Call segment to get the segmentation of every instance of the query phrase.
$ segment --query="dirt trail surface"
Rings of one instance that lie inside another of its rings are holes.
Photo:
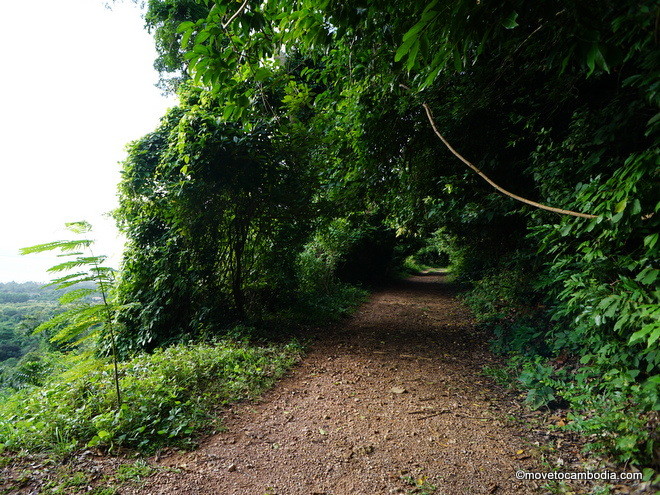
[[[539,470],[530,440],[503,418],[510,413],[510,397],[481,373],[482,367],[495,359],[488,351],[483,335],[476,334],[469,312],[454,297],[450,286],[441,275],[416,276],[373,296],[352,319],[323,335],[300,364],[258,403],[237,405],[224,420],[227,431],[208,437],[196,452],[172,454],[157,461],[161,468],[138,489],[120,491],[135,494],[340,495],[405,493],[468,494],[512,494],[535,493],[532,481],[516,481],[516,470]]]

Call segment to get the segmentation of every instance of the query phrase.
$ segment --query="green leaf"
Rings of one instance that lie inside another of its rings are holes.
[[[463,62],[461,54],[459,50],[455,50],[454,49],[453,54],[454,67],[457,72],[461,71],[463,68]]]
[[[65,305],[73,302],[98,292],[94,289],[88,288],[83,288],[68,292],[59,298],[60,304]]]
[[[656,233],[645,237],[644,240],[644,245],[649,249],[653,249],[657,242],[659,237],[660,237],[660,234]]]
[[[639,438],[637,435],[627,435],[618,437],[615,441],[616,446],[621,450],[625,451],[629,451],[635,448],[636,445]]]
[[[187,30],[183,35],[180,42],[181,47],[185,49],[187,46],[189,42],[191,36],[193,32],[192,30]]]
[[[93,244],[93,240],[76,240],[72,241],[55,241],[38,245],[22,248],[19,251],[21,255],[39,253],[58,249],[68,253],[89,247]]]
[[[614,211],[617,213],[622,212],[625,208],[627,204],[627,200],[623,200],[616,204]]]
[[[92,228],[90,223],[86,221],[77,221],[75,222],[69,222],[65,223],[65,227],[72,232],[76,234],[85,234],[91,232]]]
[[[436,6],[439,0],[433,0],[426,6],[423,12],[423,14],[427,13],[428,12]]]
[[[594,357],[595,356],[591,354],[587,354],[583,356],[582,356],[580,360],[578,361],[582,364],[588,364]]]
[[[514,11],[513,11],[502,21],[502,25],[507,29],[512,29],[518,26],[519,25],[516,21],[518,17],[518,13]]]
[[[636,281],[641,283],[647,285],[654,283],[658,276],[659,270],[651,267],[647,267],[639,273],[635,279]]]
[[[412,45],[416,40],[416,38],[412,37],[408,39],[407,39],[399,48],[396,53],[394,59],[395,62],[399,62],[410,50]]]
[[[233,105],[227,104],[224,109],[223,112],[223,119],[227,121],[231,119],[232,116],[236,107]]]
[[[413,67],[420,48],[420,44],[421,43],[418,42],[414,43],[409,53],[408,58],[406,65],[407,70],[410,71]]]
[[[592,45],[592,46],[589,52],[588,51],[586,62],[589,69],[588,75],[591,75],[595,68],[595,45]]]
[[[70,270],[76,268],[83,266],[87,266],[103,262],[100,257],[79,257],[74,260],[58,264],[48,268],[47,272],[57,272]]]
[[[101,441],[105,441],[111,438],[112,436],[113,435],[109,432],[105,430],[101,430],[97,432],[97,435]]]
[[[613,223],[617,223],[622,219],[624,211],[621,211],[612,217],[612,221]]]
[[[195,44],[199,44],[203,43],[209,38],[211,34],[208,30],[203,30],[205,31],[201,31],[196,35],[195,40]]]
[[[176,32],[181,33],[185,31],[190,29],[195,26],[195,23],[190,21],[187,21],[183,22],[178,26]]]
[[[605,70],[609,72],[609,68],[605,62],[604,58],[600,50],[598,43],[592,43],[586,57],[586,63],[589,69],[587,77],[591,75],[594,71],[597,66],[599,66]]]
[[[267,79],[271,76],[271,71],[268,69],[264,67],[260,67],[255,71],[254,78],[255,80],[259,82],[263,81]]]
[[[417,35],[417,33],[419,33],[426,23],[427,22],[424,22],[420,21],[411,28],[404,34],[403,39],[404,42],[408,40],[411,37]]]

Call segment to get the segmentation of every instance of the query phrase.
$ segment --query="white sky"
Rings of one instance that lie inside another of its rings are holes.
[[[155,55],[152,38],[144,29],[139,10],[129,1],[119,2],[109,11],[102,0],[32,0],[28,2],[3,2],[0,35],[0,231],[0,281],[47,281],[52,277],[44,270],[54,264],[54,258],[47,254],[20,256],[17,251],[22,247],[72,237],[63,227],[65,222],[87,219],[94,227],[95,253],[112,255],[112,265],[117,267],[122,245],[112,220],[103,215],[117,206],[116,187],[125,145],[154,129],[166,108],[175,105],[175,100],[166,100],[155,86],[157,75],[152,66]]]

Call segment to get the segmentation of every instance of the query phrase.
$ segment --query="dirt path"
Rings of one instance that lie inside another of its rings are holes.
[[[284,495],[341,495],[405,493],[440,494],[522,494],[535,492],[532,482],[520,482],[515,479],[516,470],[539,470],[530,440],[503,418],[512,412],[511,398],[480,372],[483,366],[495,361],[481,335],[476,334],[468,311],[453,297],[451,287],[440,275],[416,276],[374,296],[351,320],[323,336],[301,363],[257,404],[238,405],[224,421],[228,431],[209,437],[197,451],[160,458],[160,466],[176,468],[160,470],[138,489],[121,493],[157,494]]]

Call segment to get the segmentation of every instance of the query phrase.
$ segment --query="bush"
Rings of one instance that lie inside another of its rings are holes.
[[[601,299],[596,298],[579,306],[573,302],[585,297],[587,283],[577,284],[585,273],[563,278],[563,284],[571,288],[553,301],[539,290],[549,282],[556,285],[555,279],[546,276],[546,282],[541,281],[532,264],[514,255],[497,269],[473,283],[472,288],[464,297],[480,323],[493,332],[492,350],[511,356],[507,370],[511,377],[518,376],[517,387],[527,392],[526,403],[532,409],[561,407],[569,410],[567,428],[581,433],[589,443],[589,450],[615,457],[619,461],[647,465],[656,463],[658,412],[660,408],[659,389],[660,377],[654,373],[653,351],[639,352],[625,339],[613,339],[603,323],[616,315],[607,305],[619,304],[619,298],[636,296],[633,290],[616,297],[603,291]],[[634,314],[635,306],[627,301],[621,304],[629,313],[622,316],[635,322],[636,328],[643,329],[645,324],[650,325],[649,312]],[[572,306],[583,313],[590,312],[591,317],[565,318],[566,304],[560,299],[569,297]]]
[[[123,406],[116,410],[111,365],[107,360],[88,358],[72,365],[68,371],[55,375],[42,387],[35,387],[14,393],[0,408],[0,448],[15,451],[22,449],[64,452],[86,446],[125,446],[149,452],[168,444],[189,444],[194,434],[213,422],[212,411],[220,405],[253,397],[262,392],[296,360],[300,349],[298,344],[259,346],[226,341],[214,344],[177,345],[150,355],[145,354],[120,365]]]

